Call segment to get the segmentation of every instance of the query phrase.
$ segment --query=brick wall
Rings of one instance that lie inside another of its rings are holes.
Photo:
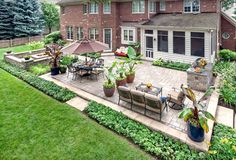
[[[236,51],[236,27],[234,26],[227,20],[222,16],[221,17],[221,38],[222,48],[229,49],[235,51]],[[228,39],[226,39],[222,38],[222,34],[225,32],[226,32],[230,34],[230,38]]]

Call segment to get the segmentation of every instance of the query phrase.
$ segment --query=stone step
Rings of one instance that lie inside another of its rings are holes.
[[[233,110],[222,106],[218,106],[216,116],[216,120],[217,122],[233,128],[233,122],[234,124],[233,119],[234,114],[233,116]],[[235,122],[236,124],[236,121]]]
[[[76,97],[72,99],[66,102],[66,103],[75,108],[81,111],[83,111],[88,105],[88,101],[80,97]]]

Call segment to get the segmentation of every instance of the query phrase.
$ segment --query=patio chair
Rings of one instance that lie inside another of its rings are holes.
[[[87,79],[90,74],[87,70],[85,70],[82,68],[80,69],[76,72],[76,78],[77,76],[80,77],[80,83],[84,77],[87,77]]]
[[[166,108],[166,111],[168,111],[168,107],[167,106],[166,101],[162,102],[159,97],[149,94],[145,94],[145,100],[146,106],[146,110],[159,114],[160,114],[160,122],[162,117],[162,113]]]
[[[72,80],[75,80],[76,79],[76,75],[77,71],[76,68],[71,65],[68,65],[67,68],[68,68],[67,77],[68,78],[71,73],[72,75]]]
[[[104,70],[101,68],[93,68],[93,70],[91,72],[91,76],[95,76],[96,78],[97,81],[99,76],[99,75],[104,73]]]
[[[102,67],[100,68],[104,67],[104,59],[100,58],[96,61],[98,62],[95,64],[99,67]]]
[[[184,108],[184,102],[186,98],[185,94],[182,91],[175,88],[172,89],[174,90],[169,93],[167,98],[168,104],[169,107],[176,110],[180,110]]]
[[[144,108],[144,114],[146,114],[146,107],[144,95],[145,93],[140,91],[134,90],[129,91],[131,92],[132,101],[132,105],[136,105],[137,106]],[[131,110],[132,108],[132,107],[131,105]]]
[[[119,96],[118,105],[120,105],[120,102],[121,100],[126,102],[131,103],[131,109],[132,107],[132,100],[130,92],[130,89],[126,87],[122,86],[119,86],[118,89]]]

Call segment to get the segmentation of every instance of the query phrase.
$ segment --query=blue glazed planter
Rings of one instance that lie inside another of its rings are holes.
[[[60,68],[58,67],[56,68],[51,68],[51,75],[58,75],[60,70]]]
[[[204,139],[204,131],[202,127],[196,127],[191,124],[189,120],[187,123],[187,133],[190,139],[196,142],[202,142]]]

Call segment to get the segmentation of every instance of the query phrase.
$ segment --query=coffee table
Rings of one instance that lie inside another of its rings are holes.
[[[137,86],[136,85],[136,90],[137,90],[150,94],[158,96],[160,93],[162,97],[162,87],[159,87],[153,86],[150,88],[147,87],[146,84],[142,83],[140,84]]]

